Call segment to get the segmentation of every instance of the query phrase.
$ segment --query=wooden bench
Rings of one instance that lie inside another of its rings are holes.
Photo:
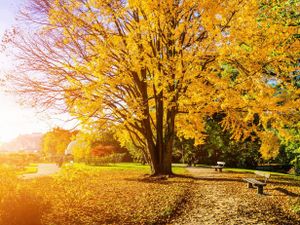
[[[252,188],[257,187],[257,193],[259,194],[263,194],[263,187],[267,185],[267,181],[270,177],[270,173],[261,172],[259,171],[255,171],[255,178],[243,178],[244,181],[248,182],[248,188]]]
[[[224,169],[225,163],[225,162],[218,161],[216,166],[212,166],[213,169],[214,167],[215,171],[218,171],[219,169],[219,172],[222,172],[223,167]]]

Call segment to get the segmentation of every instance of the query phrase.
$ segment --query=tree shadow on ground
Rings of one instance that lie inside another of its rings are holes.
[[[169,178],[164,176],[154,177],[148,176],[144,176],[146,177],[130,178],[124,178],[124,180],[129,181],[137,182],[150,183],[156,183],[161,184],[168,185],[172,183],[174,183],[167,179]]]
[[[300,194],[295,193],[280,187],[275,187],[277,188],[272,189],[278,191],[282,193],[291,197],[300,197]]]
[[[268,181],[269,184],[276,185],[287,185],[293,187],[300,187],[300,183],[296,181],[288,181],[290,182],[282,181],[278,181],[274,180],[276,181]]]
[[[224,182],[222,181],[237,182],[243,182],[241,178],[237,178],[223,177],[209,177],[204,176],[198,177],[190,175],[174,174],[173,177],[185,178],[195,180],[211,181]]]

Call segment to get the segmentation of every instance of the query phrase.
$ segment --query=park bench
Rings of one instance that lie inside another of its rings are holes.
[[[225,162],[218,161],[216,166],[212,166],[213,169],[214,167],[215,171],[218,171],[219,169],[219,172],[222,172],[223,167],[224,169],[225,163]]]
[[[257,187],[257,193],[259,194],[263,194],[263,187],[267,185],[267,181],[270,177],[270,173],[266,173],[258,171],[255,171],[255,178],[243,178],[244,181],[248,182],[248,188],[252,188]]]

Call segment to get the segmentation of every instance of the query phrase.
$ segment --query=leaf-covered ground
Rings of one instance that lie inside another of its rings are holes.
[[[0,171],[0,225],[82,225],[123,224],[171,224],[175,225],[188,224],[268,224],[280,225],[291,224],[295,225],[300,224],[300,217],[292,209],[296,201],[300,202],[300,186],[299,181],[279,176],[271,177],[269,184],[265,188],[265,196],[257,195],[256,190],[247,188],[247,184],[242,181],[241,177],[252,176],[248,173],[236,173],[228,172],[218,173],[211,169],[195,168],[188,169],[190,174],[195,178],[176,177],[165,179],[150,179],[143,174],[150,173],[146,167],[130,164],[121,166],[105,167],[74,166],[64,168],[58,175],[28,180],[19,179],[8,171]],[[184,173],[184,169],[176,169],[176,173]]]
[[[143,167],[127,167],[123,168],[111,167],[100,167],[76,166],[63,169],[58,175],[51,177],[43,177],[31,180],[17,180],[13,176],[9,179],[5,179],[6,174],[2,174],[2,184],[0,190],[3,194],[0,198],[0,225],[7,225],[90,225],[113,224],[154,224],[166,222],[185,198],[187,189],[189,182],[185,183],[185,179],[180,178],[160,179],[156,180],[148,179],[143,175],[149,171]]]
[[[220,173],[208,168],[189,168],[190,173],[194,175],[195,179],[190,189],[191,197],[184,208],[180,211],[178,216],[173,218],[170,224],[179,225],[190,224],[224,224],[233,225],[244,224],[293,225],[300,224],[300,216],[292,211],[292,205],[300,199],[300,185],[299,181],[276,176],[271,177],[267,185],[264,189],[264,195],[258,195],[256,189],[248,189],[246,183],[240,178],[247,177],[253,177],[253,175],[246,173],[238,173],[226,172]]]

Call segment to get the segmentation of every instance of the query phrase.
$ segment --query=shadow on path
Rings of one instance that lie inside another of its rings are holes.
[[[276,188],[273,189],[277,191],[278,191],[286,195],[293,197],[300,197],[300,194],[294,193],[285,189],[280,187],[276,187]]]

